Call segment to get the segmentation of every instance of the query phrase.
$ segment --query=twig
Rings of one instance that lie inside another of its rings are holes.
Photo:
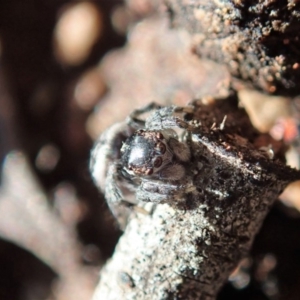
[[[183,206],[163,204],[157,205],[152,214],[146,215],[133,212],[129,223],[120,241],[112,258],[101,272],[101,280],[94,296],[93,300],[146,299],[186,299],[215,299],[217,293],[241,258],[247,254],[264,218],[273,202],[289,182],[300,178],[300,173],[284,165],[277,160],[272,160],[267,154],[254,146],[256,139],[261,136],[253,129],[243,110],[239,110],[232,103],[237,100],[229,101],[217,101],[207,106],[194,102],[194,114],[188,116],[194,123],[201,122],[201,126],[196,127],[190,132],[192,141],[190,145],[193,155],[190,171],[193,176],[193,183],[195,190],[187,195]],[[213,122],[220,124],[224,118],[227,114],[226,125],[223,129],[211,128]],[[271,143],[269,138],[266,143]]]

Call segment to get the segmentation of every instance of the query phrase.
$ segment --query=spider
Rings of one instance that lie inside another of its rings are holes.
[[[190,128],[190,124],[175,114],[187,112],[183,108],[173,106],[167,107],[162,107],[155,103],[151,103],[144,108],[133,111],[125,122],[118,123],[107,129],[100,137],[91,153],[90,169],[94,182],[102,191],[112,212],[122,226],[126,223],[124,213],[124,208],[134,205],[141,201],[157,204],[164,203],[175,204],[183,198],[185,194],[193,189],[187,167],[191,160],[191,154],[188,136],[180,138],[176,131],[181,129],[186,134]],[[145,120],[139,119],[142,114],[153,112]]]

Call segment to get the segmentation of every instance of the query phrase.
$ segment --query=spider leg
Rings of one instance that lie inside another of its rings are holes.
[[[172,107],[166,107],[159,109],[156,110],[151,116],[146,119],[145,126],[147,130],[162,130],[167,129],[178,128],[190,130],[194,127],[187,122],[181,117],[176,116],[175,114],[179,112],[184,114],[184,110],[180,110],[179,108],[175,106],[170,106]]]
[[[174,205],[175,204],[182,201],[179,200],[184,200],[186,194],[191,192],[195,190],[195,187],[190,184],[183,184],[164,182],[160,180],[143,180],[138,188],[136,192],[137,199],[147,202],[160,203],[169,203],[174,201]]]
[[[91,152],[90,165],[89,164],[90,171],[92,175],[93,180],[98,187],[103,191],[105,190],[106,177],[108,170],[108,166],[120,158],[120,148],[122,147],[122,143],[134,132],[133,128],[129,127],[125,122],[121,122],[114,125],[109,128],[103,132],[93,148]]]
[[[189,146],[185,143],[181,142],[174,138],[170,138],[169,140],[169,144],[174,154],[180,161],[185,162],[189,161],[191,157],[191,152]]]
[[[105,195],[106,201],[112,213],[117,220],[121,229],[124,230],[127,224],[128,218],[132,211],[132,208],[135,204],[125,200],[123,197],[122,191],[118,185],[119,180],[120,180],[119,176],[119,171],[121,166],[117,163],[113,163],[108,169],[105,185],[104,193]]]
[[[129,116],[126,120],[127,124],[132,127],[136,129],[139,129],[145,126],[145,121],[139,118],[140,116],[151,111],[156,110],[161,108],[162,107],[158,104],[154,102],[152,102],[147,105],[139,109],[134,110]]]
[[[159,173],[159,178],[163,180],[175,181],[183,178],[186,172],[185,171],[185,167],[180,164],[171,164],[163,168]]]

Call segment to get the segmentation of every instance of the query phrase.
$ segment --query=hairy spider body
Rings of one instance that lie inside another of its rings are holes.
[[[161,203],[173,204],[183,198],[186,191],[190,192],[191,186],[190,181],[187,175],[187,165],[191,158],[191,153],[187,141],[181,141],[175,130],[188,128],[188,123],[175,115],[179,108],[173,106],[162,108],[155,103],[151,104],[139,110],[135,110],[129,117],[126,122],[115,124],[104,132],[96,143],[91,155],[90,167],[93,179],[103,192],[110,208],[122,227],[126,225],[127,206],[140,205],[137,201],[151,202],[156,204]],[[151,115],[145,120],[139,118],[142,114],[152,111]]]
[[[138,130],[127,140],[121,149],[122,155],[122,163],[127,172],[133,175],[144,176],[150,176],[153,178],[170,180],[171,181],[181,179],[184,175],[184,168],[178,168],[176,162],[177,161],[185,162],[189,160],[190,156],[190,150],[186,145],[176,140],[176,133],[169,130],[169,132],[165,131],[152,131]],[[172,170],[176,171],[178,172],[170,172]]]

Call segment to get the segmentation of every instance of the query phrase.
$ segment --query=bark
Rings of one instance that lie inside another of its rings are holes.
[[[300,1],[262,0],[258,1],[236,0],[202,0],[190,1],[166,0],[173,26],[186,29],[193,35],[195,52],[203,58],[208,58],[226,65],[233,76],[246,81],[257,89],[273,94],[283,94],[289,96],[296,96],[300,91],[298,80],[300,73],[299,49],[300,43],[299,35],[300,23]]]
[[[233,97],[224,101],[209,101],[210,105],[204,105],[199,101],[194,103],[192,112],[186,115],[186,119],[197,125],[190,132],[190,145],[193,155],[189,168],[189,174],[193,179],[193,187],[180,204],[161,204],[154,207],[152,214],[144,214],[133,211],[128,225],[116,248],[114,255],[101,272],[101,280],[95,293],[93,300],[146,299],[152,300],[159,299],[215,299],[218,291],[242,257],[248,253],[253,240],[272,204],[288,183],[300,178],[300,173],[284,165],[277,159],[273,159],[273,150],[263,147],[273,142],[268,136],[258,134],[252,127],[244,111],[236,107],[237,99]],[[273,145],[276,156],[280,154],[280,150]],[[228,116],[224,124],[224,115]]]

